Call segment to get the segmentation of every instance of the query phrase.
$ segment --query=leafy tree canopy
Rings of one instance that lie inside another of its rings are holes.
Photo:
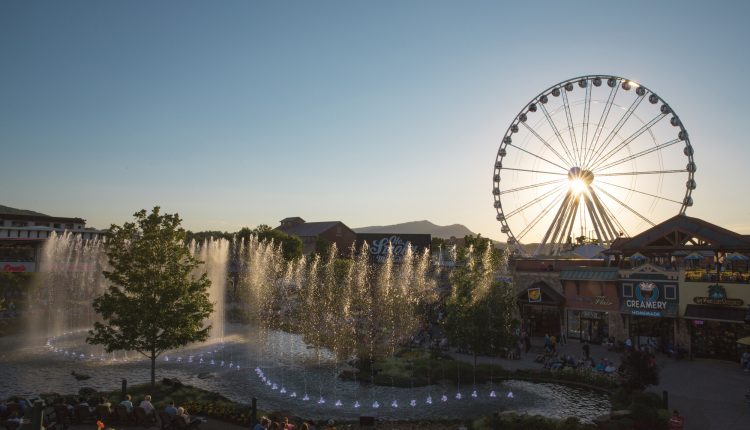
[[[151,359],[151,383],[155,383],[155,360],[164,351],[207,339],[211,328],[203,324],[214,309],[208,297],[209,280],[204,272],[198,276],[194,275],[201,263],[190,254],[184,243],[186,235],[184,230],[180,227],[181,221],[177,214],[160,214],[160,207],[155,207],[149,215],[144,209],[134,214],[135,220],[119,226],[113,224],[108,231],[107,254],[111,269],[102,273],[111,284],[105,293],[94,300],[93,306],[104,322],[96,322],[93,330],[89,331],[87,343],[104,345],[106,351],[125,350],[136,351]]]

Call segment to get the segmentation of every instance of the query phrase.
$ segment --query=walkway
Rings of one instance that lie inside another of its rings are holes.
[[[746,430],[750,428],[750,405],[744,402],[744,397],[750,387],[750,373],[742,372],[737,363],[716,360],[702,359],[675,361],[661,354],[657,358],[657,362],[660,367],[660,385],[648,389],[660,395],[666,390],[668,392],[670,409],[678,409],[685,418],[685,430]],[[521,360],[510,360],[487,357],[478,357],[477,363],[497,363],[510,370],[521,369],[540,369],[542,365],[533,361],[543,350],[541,340],[536,338],[528,355],[522,354]],[[591,345],[591,356],[598,360],[604,357],[620,365],[620,354],[612,352],[601,346]],[[581,343],[576,340],[560,346],[559,351],[564,355],[582,356]],[[473,363],[473,356],[464,354],[450,353],[454,358]]]

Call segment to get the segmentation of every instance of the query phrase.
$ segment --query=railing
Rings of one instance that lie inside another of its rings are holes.
[[[750,283],[750,273],[744,272],[724,271],[719,273],[718,278],[716,272],[712,272],[704,270],[689,270],[685,272],[685,282],[714,282],[737,283]]]

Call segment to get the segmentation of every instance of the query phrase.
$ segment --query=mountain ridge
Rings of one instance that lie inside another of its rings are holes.
[[[24,209],[20,209],[2,205],[0,205],[0,214],[9,215],[22,215],[39,216],[43,216],[47,217],[48,215],[41,213],[29,210]]]
[[[419,221],[410,221],[396,224],[380,226],[369,226],[353,228],[352,230],[358,233],[383,233],[412,234],[429,234],[433,237],[437,237],[447,239],[451,237],[462,238],[467,235],[477,235],[462,224],[457,223],[444,226],[437,225],[427,220],[421,220]]]

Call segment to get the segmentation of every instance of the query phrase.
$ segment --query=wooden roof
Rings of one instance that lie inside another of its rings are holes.
[[[604,253],[617,254],[628,254],[636,252],[650,253],[664,251],[686,250],[691,251],[709,250],[714,251],[735,251],[746,252],[750,251],[750,237],[742,235],[703,220],[683,215],[677,215],[631,238],[619,238],[613,242],[609,249]]]

